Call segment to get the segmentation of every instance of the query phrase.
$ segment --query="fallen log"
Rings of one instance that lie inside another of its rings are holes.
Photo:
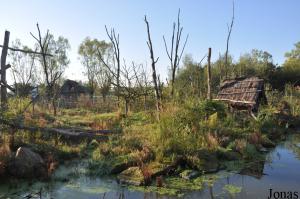
[[[50,133],[56,136],[59,136],[65,139],[72,141],[77,141],[85,139],[90,141],[91,140],[96,139],[94,140],[101,141],[106,140],[108,139],[108,135],[121,132],[121,130],[120,129],[106,130],[95,130],[75,129],[64,129],[56,128],[36,127],[31,127],[18,124],[15,122],[13,122],[6,120],[0,118],[0,123],[8,126],[14,129],[30,131],[28,132],[45,132]]]

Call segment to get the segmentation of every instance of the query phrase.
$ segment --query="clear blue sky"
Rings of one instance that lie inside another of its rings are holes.
[[[168,61],[164,48],[162,36],[171,37],[172,23],[176,18],[178,8],[181,8],[181,22],[184,27],[184,35],[189,33],[189,38],[185,53],[192,54],[193,58],[198,61],[204,56],[208,47],[212,47],[213,59],[217,58],[220,53],[224,53],[226,45],[227,25],[231,20],[232,8],[232,0],[122,0],[74,0],[70,1],[54,0],[49,1],[43,0],[1,0],[0,25],[0,34],[1,44],[5,29],[11,31],[11,41],[17,38],[21,39],[21,42],[29,46],[33,46],[34,41],[29,32],[36,32],[36,25],[37,21],[44,32],[48,29],[56,36],[62,35],[70,40],[71,48],[70,57],[71,63],[65,74],[66,78],[77,79],[83,79],[82,74],[83,68],[80,63],[77,52],[80,42],[87,36],[107,41],[104,25],[115,28],[120,34],[121,57],[129,62],[134,61],[150,64],[149,55],[146,43],[146,28],[142,17],[146,14],[150,23],[155,55],[160,57],[158,64],[159,73],[166,78]],[[269,51],[273,56],[274,62],[280,64],[284,61],[284,53],[292,49],[295,42],[300,41],[300,10],[300,0],[235,0],[235,22],[229,49],[235,60],[242,54],[254,48]]]

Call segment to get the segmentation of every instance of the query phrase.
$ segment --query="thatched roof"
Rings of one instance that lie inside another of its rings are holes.
[[[67,79],[62,86],[60,91],[62,95],[69,95],[76,94],[74,95],[83,94],[88,94],[90,93],[90,89],[82,85],[75,81]]]
[[[221,85],[220,90],[215,100],[219,100],[231,103],[231,104],[239,106],[253,107],[259,103],[259,99],[260,97],[264,97],[264,80],[257,77],[239,77],[241,78],[229,79],[225,80]]]

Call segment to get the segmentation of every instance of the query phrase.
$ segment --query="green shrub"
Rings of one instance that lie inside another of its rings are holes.
[[[20,98],[14,97],[16,98],[10,98],[8,99],[7,110],[4,112],[2,112],[2,116],[6,119],[14,119],[14,120],[18,119],[22,119],[22,115],[25,110],[25,108],[27,108],[30,102],[30,99],[28,98]]]
[[[223,120],[226,115],[225,109],[224,105],[218,102],[205,100],[201,102],[188,102],[181,108],[175,108],[162,114],[159,124],[159,133],[158,140],[164,144],[159,146],[159,153],[165,156],[172,154],[183,155],[192,154],[196,150],[203,147],[208,147],[209,143],[207,141],[208,136],[210,132],[210,128],[217,128],[219,121]]]
[[[276,115],[277,111],[276,108],[272,107],[262,107],[260,111],[257,118],[258,120],[258,124],[261,131],[263,132],[276,126],[277,126],[276,120],[277,121]]]

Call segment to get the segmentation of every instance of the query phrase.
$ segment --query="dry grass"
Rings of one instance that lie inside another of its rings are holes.
[[[262,140],[262,136],[260,132],[257,132],[250,134],[248,138],[249,143],[254,145],[256,146],[260,145]]]
[[[5,173],[6,168],[7,164],[7,162],[9,159],[11,155],[11,151],[8,144],[2,144],[2,146],[0,148],[0,176],[3,176]]]
[[[210,133],[206,136],[206,137],[208,148],[213,149],[217,149],[220,145],[217,137],[213,135]]]
[[[236,140],[235,141],[235,150],[240,153],[244,153],[243,152],[247,145],[247,141],[244,139],[238,139]]]
[[[11,152],[10,148],[8,144],[4,143],[0,148],[0,161],[4,161],[8,159],[11,154]]]

